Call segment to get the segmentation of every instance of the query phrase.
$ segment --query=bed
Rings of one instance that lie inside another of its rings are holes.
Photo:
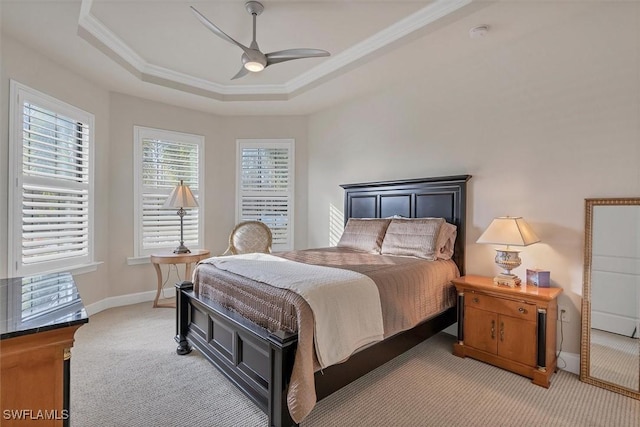
[[[205,288],[191,282],[177,283],[176,337],[178,354],[188,354],[194,346],[199,351],[260,408],[269,416],[269,426],[296,426],[287,405],[287,396],[292,380],[296,351],[306,345],[306,338],[290,327],[269,328],[251,316],[242,316]],[[388,218],[396,216],[407,218],[441,217],[458,228],[452,262],[460,274],[464,274],[464,259],[466,188],[470,175],[341,185],[345,191],[344,202],[345,224],[349,218]],[[312,374],[312,385],[315,389],[315,399],[319,400],[383,364],[457,321],[455,307],[450,306],[407,330],[391,334],[384,339],[358,351],[342,363],[329,366]],[[336,249],[291,252],[282,256],[298,262],[302,252],[308,256],[328,259]],[[351,268],[371,270],[369,261],[363,261],[364,265]],[[217,278],[224,284],[224,273]],[[294,381],[299,377],[296,371]]]

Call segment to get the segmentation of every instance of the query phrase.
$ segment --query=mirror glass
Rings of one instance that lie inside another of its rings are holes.
[[[632,199],[586,199],[585,264],[582,313],[581,380],[640,399],[640,198]]]

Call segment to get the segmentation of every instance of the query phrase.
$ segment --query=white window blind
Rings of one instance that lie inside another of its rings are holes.
[[[294,193],[294,140],[237,140],[237,147],[238,151],[237,184],[238,193],[236,215],[237,221],[256,220],[262,221],[271,229],[273,237],[273,251],[289,250],[293,249],[293,215]]]
[[[13,81],[11,85],[11,158],[10,173],[11,177],[10,216],[10,268],[15,275],[27,275],[88,264],[93,261],[92,246],[92,197],[93,115]]]
[[[180,220],[175,209],[163,209],[162,206],[174,187],[182,180],[192,191],[200,206],[196,208],[185,208],[187,213],[184,217],[184,242],[187,247],[194,248],[201,246],[203,241],[203,224],[201,220],[204,208],[202,186],[203,178],[204,138],[201,136],[134,126],[136,177],[136,189],[134,196],[137,209],[135,210],[136,238],[136,256],[145,256],[162,249],[173,249],[178,246],[180,239]]]

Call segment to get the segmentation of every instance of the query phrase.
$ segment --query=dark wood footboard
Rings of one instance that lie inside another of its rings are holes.
[[[280,331],[271,333],[211,300],[195,296],[192,282],[183,282],[176,285],[177,308],[175,340],[178,344],[177,353],[181,355],[188,354],[193,346],[199,351],[263,411],[269,416],[269,426],[292,426],[296,425],[291,418],[287,406],[287,392],[292,370],[297,344],[297,335]]]

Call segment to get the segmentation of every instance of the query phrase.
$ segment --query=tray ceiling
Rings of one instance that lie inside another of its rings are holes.
[[[364,1],[283,1],[263,2],[266,10],[258,17],[257,38],[263,51],[267,52],[300,47],[320,48],[331,52],[331,57],[306,59],[279,64],[237,80],[230,80],[240,67],[241,50],[215,36],[196,19],[188,6],[192,5],[233,38],[248,46],[251,39],[252,20],[241,1],[187,3],[182,1],[167,2],[139,1],[82,0],[77,33],[92,45],[120,64],[140,80],[224,101],[253,100],[284,100],[299,94],[319,83],[332,79],[389,46],[409,38],[417,31],[468,4],[472,0],[445,0],[402,2]]]

